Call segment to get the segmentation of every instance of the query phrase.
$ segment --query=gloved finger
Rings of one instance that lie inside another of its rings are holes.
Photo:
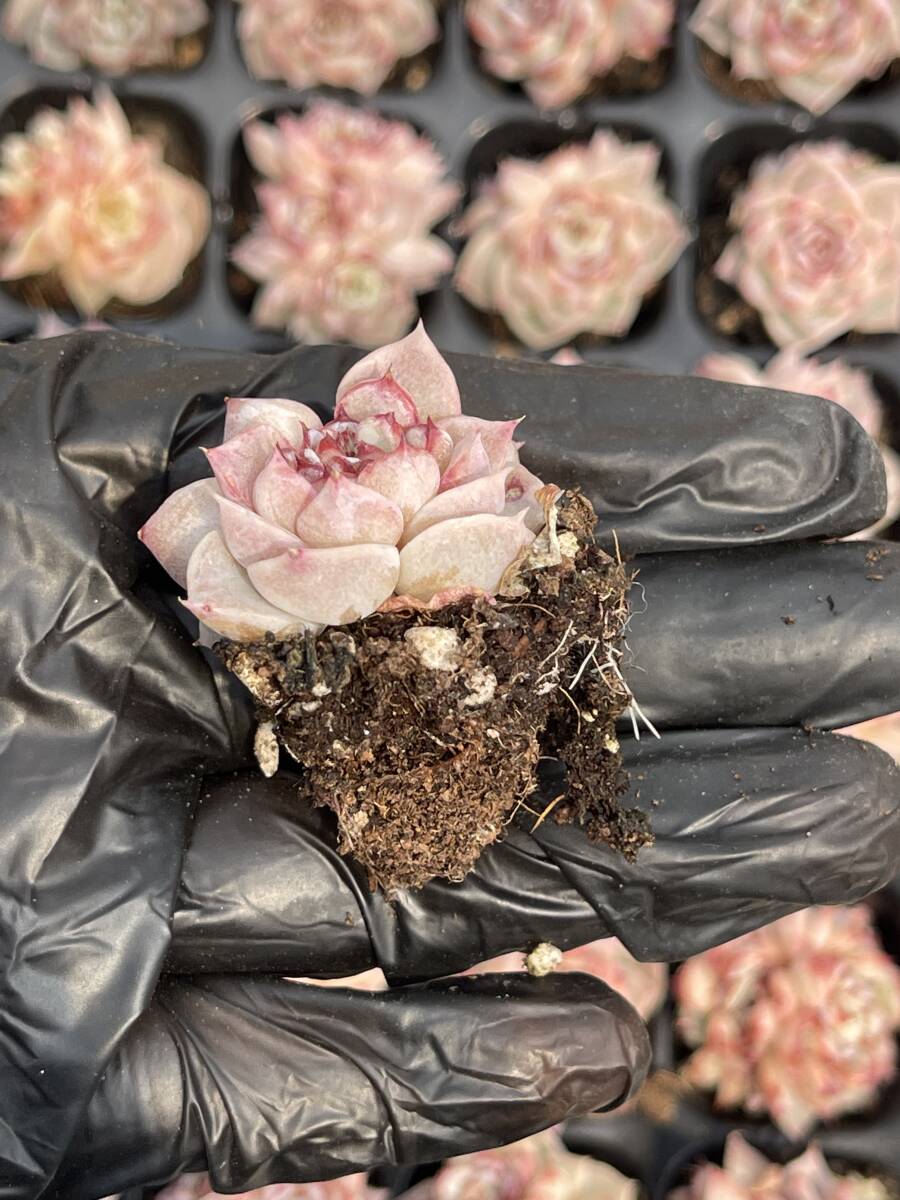
[[[49,1195],[70,1200],[89,1200],[138,1183],[161,1183],[182,1170],[208,1169],[216,1189],[226,1191],[250,1189],[269,1182],[319,1180],[380,1165],[423,1162],[515,1140],[573,1115],[620,1104],[637,1090],[649,1066],[649,1040],[642,1022],[626,1000],[597,981],[581,974],[540,979],[496,975],[456,980],[381,994],[317,988],[274,980],[246,980],[212,977],[199,981],[173,980],[161,987],[152,1005],[122,1041],[99,1084]]]
[[[638,581],[631,594],[632,613],[627,638],[631,654],[622,668],[643,710],[656,725],[669,727],[811,725],[840,728],[900,708],[900,553],[896,544],[855,542],[833,544],[803,543],[764,548],[661,555],[640,559]]]
[[[588,842],[581,830],[546,820],[532,834],[536,816],[525,813],[503,841],[489,848],[462,884],[434,881],[420,891],[402,893],[393,903],[368,890],[363,872],[337,853],[331,820],[299,806],[292,777],[283,774],[268,782],[254,775],[218,781],[208,788],[189,847],[174,916],[168,968],[183,971],[275,971],[290,975],[343,977],[379,965],[392,980],[448,974],[508,950],[526,949],[545,939],[565,949],[614,933],[640,958],[675,961],[811,904],[849,903],[879,888],[893,876],[900,853],[900,770],[889,757],[868,744],[826,733],[809,736],[794,730],[666,732],[661,741],[624,742],[632,792],[626,799],[650,813],[656,840],[632,864],[607,847]],[[552,786],[528,803],[538,813],[560,788]]]
[[[881,454],[853,418],[832,402],[735,384],[701,387],[711,381],[589,366],[559,367],[507,359],[494,371],[490,360],[451,355],[450,360],[469,408],[487,416],[508,415],[511,396],[517,411],[526,414],[527,450],[533,470],[562,486],[582,486],[601,516],[601,530],[614,528],[627,554],[722,545],[741,545],[843,534],[864,528],[885,513],[886,491]]]

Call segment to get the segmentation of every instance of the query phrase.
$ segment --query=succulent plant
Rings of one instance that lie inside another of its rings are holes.
[[[10,41],[25,46],[32,59],[42,66],[63,71],[74,71],[84,63],[111,75],[120,75],[139,68],[170,65],[175,57],[177,40],[202,29],[209,21],[209,10],[204,0],[44,0],[7,0],[0,24],[0,33]]]
[[[237,1200],[381,1200],[385,1195],[384,1189],[376,1189],[370,1185],[364,1172],[322,1182],[301,1184],[288,1183],[267,1185],[240,1194]],[[155,1200],[225,1200],[224,1194],[216,1192],[208,1175],[204,1173],[188,1173],[179,1177],[156,1194]]]
[[[885,163],[842,142],[833,140],[795,145],[779,155],[765,155],[754,163],[748,183],[733,200],[729,219],[736,232],[715,267],[717,276],[734,286],[759,313],[774,343],[809,352],[852,329],[865,333],[900,332],[900,165]]]
[[[616,937],[608,937],[565,952],[557,970],[581,972],[595,976],[605,982],[629,1001],[645,1021],[654,1015],[662,1005],[668,991],[668,969],[664,964],[639,962]],[[466,974],[493,972],[505,973],[525,970],[523,954],[509,953],[483,962],[470,969]]]
[[[850,412],[872,438],[880,443],[887,481],[887,502],[885,514],[878,522],[850,537],[857,539],[873,537],[900,516],[900,456],[884,441],[885,433],[884,407],[868,373],[860,368],[855,368],[839,358],[826,362],[813,358],[805,359],[793,349],[786,349],[773,357],[764,369],[759,369],[752,360],[741,355],[719,354],[707,355],[697,366],[694,373],[707,378],[753,386],[764,386],[790,392],[824,397],[840,405]]]
[[[674,0],[470,0],[466,0],[466,17],[471,35],[482,49],[486,70],[504,80],[520,81],[536,104],[547,107],[567,104],[586,91],[595,79],[606,74],[625,57],[651,62],[668,42],[675,15]]]
[[[787,97],[817,114],[825,112],[865,79],[876,79],[900,53],[900,0],[855,0],[851,5],[839,0],[701,0],[691,20],[691,30],[717,53],[730,59],[732,72],[739,80],[770,80]]]
[[[399,61],[415,55],[437,40],[440,29],[433,0],[241,0],[238,32],[247,66],[256,78],[281,80],[298,89],[327,84],[371,95],[381,87]]]
[[[881,1086],[895,1075],[897,1063],[896,1035],[900,1029],[900,970],[882,949],[867,906],[810,908],[689,960],[677,971],[674,983],[679,1033],[688,1046],[697,1048],[681,1069],[687,1082],[714,1093],[717,1107],[768,1115],[787,1136],[798,1139],[807,1135],[816,1122],[863,1109],[874,1101]]]
[[[243,132],[248,155],[264,180],[255,187],[262,215],[233,251],[233,261],[261,287],[253,306],[253,320],[261,326],[286,328],[302,342],[349,341],[369,348],[400,337],[416,319],[416,294],[431,289],[453,265],[452,251],[429,231],[456,203],[459,188],[445,178],[446,166],[432,144],[406,123],[336,103],[319,101],[300,116],[284,114],[272,125],[261,120],[250,123]]]
[[[435,1175],[418,1186],[410,1195],[410,1200],[484,1200],[637,1200],[638,1185],[607,1164],[567,1151],[556,1131],[550,1130],[496,1149],[474,1153],[449,1160]]]
[[[66,111],[43,109],[33,117],[24,133],[9,133],[0,144],[0,279],[9,280],[55,272],[75,306],[85,315],[95,315],[112,297],[134,306],[156,301],[172,290],[206,239],[210,222],[210,203],[205,189],[164,162],[162,149],[154,139],[134,135],[119,104],[108,90],[100,89],[94,104],[80,97],[70,101]]]
[[[813,1146],[784,1166],[772,1162],[747,1142],[739,1132],[733,1130],[727,1137],[722,1165],[702,1163],[693,1169],[689,1184],[670,1193],[669,1200],[755,1200],[887,1200],[891,1193],[882,1180],[853,1173],[838,1175],[831,1171],[820,1148]]]
[[[457,289],[476,307],[500,315],[518,339],[533,349],[550,349],[582,333],[617,337],[629,331],[646,294],[675,264],[689,237],[676,207],[666,199],[658,178],[659,150],[649,143],[625,144],[609,131],[598,131],[587,144],[569,144],[537,162],[511,158],[501,162],[495,178],[485,185],[463,217],[463,230],[469,235],[455,274]]]
[[[420,325],[405,340],[369,354],[349,370],[338,387],[334,419],[324,425],[308,406],[288,399],[243,398],[227,400],[224,443],[206,453],[215,477],[197,481],[173,493],[140,531],[142,540],[176,581],[187,588],[187,606],[210,631],[237,641],[349,623],[373,613],[396,592],[416,604],[437,607],[462,595],[494,593],[505,570],[545,523],[536,494],[542,483],[519,464],[514,421],[492,422],[461,415],[459,392],[451,371]]]

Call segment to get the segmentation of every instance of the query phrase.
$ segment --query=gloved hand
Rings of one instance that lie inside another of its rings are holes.
[[[197,446],[214,440],[224,394],[279,394],[326,406],[354,353],[336,348],[297,350],[278,358],[210,354],[108,333],[0,348],[3,568],[3,828],[0,837],[0,1194],[11,1200],[43,1194],[77,1200],[207,1166],[218,1189],[324,1177],[380,1163],[432,1159],[525,1135],[570,1113],[623,1101],[647,1069],[647,1039],[632,1009],[599,983],[582,976],[413,983],[546,938],[565,948],[614,931],[640,956],[675,960],[808,904],[854,901],[890,878],[900,854],[900,778],[891,760],[870,746],[800,726],[837,727],[900,707],[900,579],[895,548],[873,564],[868,545],[808,542],[862,528],[878,515],[884,492],[876,450],[849,416],[825,402],[702,381],[452,357],[468,412],[489,417],[525,413],[533,468],[561,485],[580,483],[641,570],[630,637],[630,683],[663,738],[626,745],[633,799],[652,814],[657,842],[632,865],[570,828],[522,823],[459,886],[436,882],[390,906],[335,849],[329,816],[297,809],[289,774],[266,782],[252,769],[250,700],[211,658],[193,647],[170,586],[133,536],[167,491],[205,472]],[[379,963],[398,988],[380,996],[284,983],[281,974],[340,977]]]

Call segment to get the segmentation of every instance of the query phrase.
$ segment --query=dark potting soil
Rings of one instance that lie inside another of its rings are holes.
[[[630,858],[653,840],[645,813],[620,805],[627,786],[614,725],[631,700],[612,664],[628,618],[629,569],[593,544],[594,511],[583,497],[567,492],[558,511],[558,527],[574,556],[524,575],[492,604],[484,599],[463,601],[435,611],[377,613],[357,623],[311,635],[246,644],[218,643],[217,652],[259,701],[259,722],[270,724],[280,743],[304,768],[299,800],[333,808],[338,820],[341,852],[353,855],[367,869],[371,886],[388,891],[421,886],[434,877],[462,880],[484,850],[522,810],[533,824],[544,819],[582,824],[590,838],[608,843]],[[552,756],[566,766],[567,791],[535,799],[538,760]]]
[[[715,265],[734,233],[728,224],[727,209],[707,217],[701,222],[698,245],[698,271],[696,285],[696,300],[700,313],[720,335],[751,345],[767,344],[769,338],[758,311],[744,299],[735,288],[721,280],[714,273]],[[719,183],[720,189],[732,191],[743,184],[743,180],[730,180],[724,177],[737,173],[730,169],[721,173]]]

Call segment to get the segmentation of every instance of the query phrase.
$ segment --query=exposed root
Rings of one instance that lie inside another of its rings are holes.
[[[341,852],[349,852],[367,867],[371,883],[389,891],[420,886],[436,875],[459,881],[519,812],[530,813],[534,830],[546,820],[583,823],[590,837],[608,842],[630,858],[653,839],[644,814],[620,808],[626,786],[614,723],[629,707],[635,720],[640,712],[619,668],[620,644],[628,618],[629,573],[620,560],[604,553],[593,542],[594,512],[584,497],[547,488],[548,528],[508,571],[496,602],[470,596],[440,609],[381,612],[351,626],[328,629],[319,636],[249,644],[219,643],[218,652],[260,702],[259,722],[271,725],[284,748],[306,768],[301,793],[311,803],[329,805],[338,817]],[[561,759],[568,773],[566,793],[530,804],[539,759]]]

